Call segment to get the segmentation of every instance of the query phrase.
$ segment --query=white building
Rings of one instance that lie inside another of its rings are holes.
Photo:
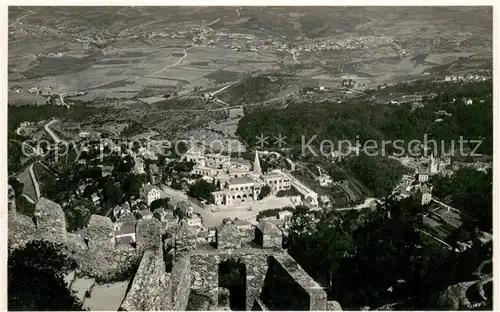
[[[421,203],[423,205],[425,205],[430,203],[432,199],[432,187],[430,187],[426,185],[422,185],[420,188],[421,194],[422,192]]]
[[[302,202],[306,204],[308,204],[314,207],[316,207],[319,205],[318,200],[318,194],[306,186],[290,174],[285,174],[290,178],[291,184],[301,195],[302,201]]]
[[[90,136],[90,132],[86,131],[83,131],[79,132],[79,137],[82,138],[88,138]]]
[[[333,181],[329,175],[324,174],[319,176],[315,179],[320,185],[321,186],[325,187],[331,185]]]
[[[136,174],[140,175],[145,174],[144,160],[140,157],[136,157],[134,160],[135,164],[134,166],[133,173]]]
[[[137,212],[137,217],[140,219],[144,219],[149,220],[153,219],[153,213],[149,210],[141,210]]]
[[[187,226],[194,227],[202,227],[202,220],[200,215],[198,214],[192,214],[191,217],[187,218],[186,221]]]
[[[418,180],[420,183],[424,183],[428,181],[429,179],[429,174],[425,173],[419,173],[418,176]]]
[[[181,160],[184,160],[188,162],[195,162],[196,164],[200,164],[203,158],[202,151],[202,149],[197,147],[192,147],[182,156]]]
[[[146,202],[148,206],[150,206],[152,202],[160,198],[161,194],[159,189],[156,187],[148,183],[141,188],[140,192],[140,196],[143,201]]]
[[[218,169],[228,169],[230,165],[230,156],[219,154],[206,154],[204,157],[205,162],[205,166],[208,167]]]
[[[262,176],[262,178],[271,188],[272,193],[276,193],[281,190],[289,190],[291,185],[290,178],[282,173],[282,172],[278,170],[275,170],[271,172]]]
[[[291,218],[293,214],[291,211],[285,210],[283,210],[278,212],[278,219],[282,219],[286,221],[287,220],[291,219]]]
[[[252,168],[252,163],[248,160],[237,158],[235,159],[231,159],[230,161],[231,163],[230,170],[233,169],[239,169],[247,171],[250,171]]]
[[[126,221],[128,222],[119,223],[117,228],[115,232],[115,243],[118,244],[132,244],[136,242],[136,224],[138,224],[134,221]]]

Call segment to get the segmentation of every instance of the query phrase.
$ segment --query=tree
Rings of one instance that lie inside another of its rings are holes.
[[[271,188],[270,186],[266,184],[261,189],[258,195],[258,200],[260,200],[268,196],[271,192]]]
[[[95,207],[91,201],[87,199],[77,199],[74,201],[70,205],[64,208],[64,212],[66,217],[67,223],[67,230],[72,232],[82,228],[86,226],[91,215],[91,214],[96,213]]]
[[[159,208],[162,208],[167,209],[169,201],[169,198],[167,197],[165,198],[161,198],[156,200],[152,202],[150,206],[150,210],[153,211]]]
[[[461,168],[451,177],[438,177],[433,179],[434,191],[437,197],[448,201],[450,205],[462,211],[462,218],[464,230],[472,235],[479,230],[492,233],[492,222],[493,218],[492,213],[492,185],[493,181],[492,176],[492,170],[488,170],[486,173],[470,168]],[[476,195],[481,193],[481,196]]]
[[[200,179],[197,181],[189,188],[188,195],[192,197],[200,199],[204,199],[208,201],[212,201],[212,192],[216,191],[216,186],[202,179]]]
[[[430,279],[438,279],[438,274],[431,275],[431,269],[440,264],[448,256],[448,252],[420,235],[419,231],[423,226],[422,217],[423,209],[419,202],[413,198],[395,201],[390,197],[374,211],[359,213],[349,213],[333,211],[321,212],[311,212],[305,207],[298,207],[292,217],[289,237],[286,242],[286,247],[291,256],[314,278],[330,291],[333,297],[343,298],[343,306],[355,309],[365,305],[376,307],[392,302],[405,301],[416,304],[409,309],[421,308],[428,304],[432,293],[437,288],[430,288]]]
[[[118,182],[114,182],[113,180],[109,180],[104,186],[103,195],[104,200],[108,205],[113,206],[120,204],[123,196],[123,193]]]
[[[135,174],[129,174],[124,181],[124,193],[126,198],[137,197],[139,197],[140,193],[140,190],[144,182],[145,183],[147,179],[148,178],[144,175],[140,176]]]
[[[26,246],[15,250],[10,253],[8,259],[8,309],[11,310],[82,310],[81,305],[76,298],[67,287],[64,278],[63,273],[76,267],[75,262],[62,253],[63,246],[43,241],[34,241],[28,243]]]

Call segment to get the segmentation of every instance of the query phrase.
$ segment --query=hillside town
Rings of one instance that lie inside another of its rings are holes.
[[[493,192],[493,133],[492,8],[475,6],[455,7],[371,7],[133,6],[31,7],[9,6],[8,49],[8,161],[7,310],[20,311],[292,311],[493,310]]]

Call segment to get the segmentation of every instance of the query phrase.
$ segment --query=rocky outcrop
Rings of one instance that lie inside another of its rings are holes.
[[[342,311],[342,308],[339,302],[337,301],[331,300],[327,302],[327,310],[330,311]]]
[[[64,212],[59,204],[45,198],[40,198],[36,205],[34,214],[36,222],[36,226],[40,234],[47,240],[60,243],[65,242],[67,237],[66,222]]]
[[[475,281],[463,282],[450,286],[440,294],[438,301],[440,308],[451,310],[461,310],[466,309],[466,310],[489,307],[492,307],[493,296],[492,289],[492,277],[489,277],[482,280]],[[485,288],[489,288],[486,292]]]

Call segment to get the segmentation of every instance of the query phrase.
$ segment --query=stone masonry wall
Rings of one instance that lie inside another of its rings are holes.
[[[246,272],[246,306],[247,310],[251,310],[255,300],[259,297],[268,268],[268,258],[276,251],[251,248],[246,249],[224,250],[216,250],[204,253],[201,251],[190,255],[191,267],[191,289],[199,291],[209,295],[215,306],[218,307],[218,281],[219,263],[230,259],[235,260],[240,260],[245,264]]]
[[[106,252],[112,252],[115,244],[114,239],[114,228],[113,223],[110,218],[98,215],[91,215],[87,226],[87,230],[88,242],[89,250],[95,252],[99,251]]]
[[[317,282],[312,279],[296,262],[288,253],[280,253],[273,257],[275,264],[280,267],[282,272],[286,272],[286,275],[289,275],[298,286],[306,293],[309,298],[309,306],[307,310],[327,310],[327,295]],[[263,303],[267,305],[267,301]],[[280,307],[280,309],[284,309],[284,307]],[[299,309],[294,307],[293,307],[293,309]],[[268,305],[270,309],[272,308]]]
[[[191,264],[189,258],[185,258],[180,260],[173,266],[171,274],[172,306],[172,310],[177,311],[185,311],[188,303],[191,284]]]
[[[136,241],[137,249],[141,250],[145,250],[149,248],[161,248],[162,244],[163,227],[160,221],[154,218],[155,219],[142,219],[138,221],[136,228]]]
[[[310,297],[306,290],[299,285],[294,279],[274,257],[272,257],[269,262],[269,268],[266,275],[260,298],[265,306],[270,310],[292,310],[305,311],[309,310],[310,304]]]
[[[171,290],[171,280],[169,275],[165,271],[165,265],[161,248],[156,249],[150,249],[145,251],[138,269],[133,280],[130,288],[121,306],[121,310],[132,311],[161,310],[171,310],[170,294]]]
[[[268,270],[268,255],[252,255],[251,254],[243,256],[247,271],[246,282],[246,309],[250,311],[256,299],[259,298],[264,282],[267,270]]]
[[[217,308],[218,300],[218,265],[220,261],[220,258],[218,254],[198,254],[194,255],[190,255],[191,269],[191,290],[196,290],[205,294],[210,298],[213,308]]]
[[[241,234],[239,229],[235,225],[230,223],[226,223],[221,226],[216,232],[217,244],[217,249],[234,249],[241,248]]]

